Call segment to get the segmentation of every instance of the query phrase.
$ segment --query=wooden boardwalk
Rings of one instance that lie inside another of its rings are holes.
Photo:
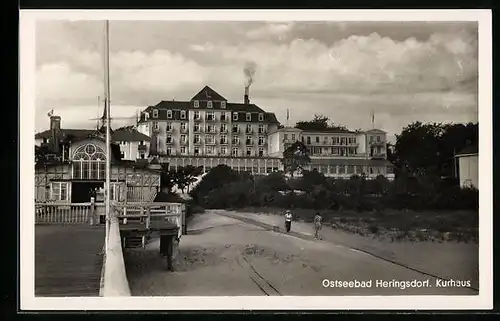
[[[85,296],[99,296],[101,272],[103,257],[102,252],[104,244],[105,231],[103,226],[94,227],[83,225],[35,225],[35,296],[46,297]]]

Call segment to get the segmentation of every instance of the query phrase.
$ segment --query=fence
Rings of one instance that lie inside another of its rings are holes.
[[[54,202],[52,203],[35,203],[35,224],[94,224],[95,203],[60,203]]]

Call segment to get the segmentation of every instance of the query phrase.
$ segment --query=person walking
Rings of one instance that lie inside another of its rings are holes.
[[[290,210],[287,210],[285,214],[285,228],[287,233],[290,232],[291,227],[292,215]]]
[[[322,227],[322,215],[321,217],[320,213],[316,213],[315,217],[314,218],[315,237],[315,239],[321,239],[320,232],[320,231]]]

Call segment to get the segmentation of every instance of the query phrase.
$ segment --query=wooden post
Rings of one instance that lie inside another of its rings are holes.
[[[96,213],[95,208],[95,198],[93,197],[91,197],[90,211],[89,216],[90,214],[90,225],[92,226],[96,224],[98,224],[98,219],[96,223],[95,217]]]
[[[127,215],[126,211],[127,213],[127,208],[126,203],[123,208],[123,215],[126,216]],[[127,218],[125,217],[123,219],[123,224],[127,224]]]
[[[150,225],[150,220],[151,216],[150,207],[147,207],[146,212],[147,217],[146,218],[146,228],[149,229]]]

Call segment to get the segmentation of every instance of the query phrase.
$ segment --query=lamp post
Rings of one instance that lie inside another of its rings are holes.
[[[108,250],[108,242],[110,226],[110,160],[111,156],[110,139],[110,96],[109,73],[109,22],[107,19],[105,22],[105,30],[104,53],[104,87],[105,99],[106,121],[106,171],[105,194],[105,207],[106,227],[105,246]]]

